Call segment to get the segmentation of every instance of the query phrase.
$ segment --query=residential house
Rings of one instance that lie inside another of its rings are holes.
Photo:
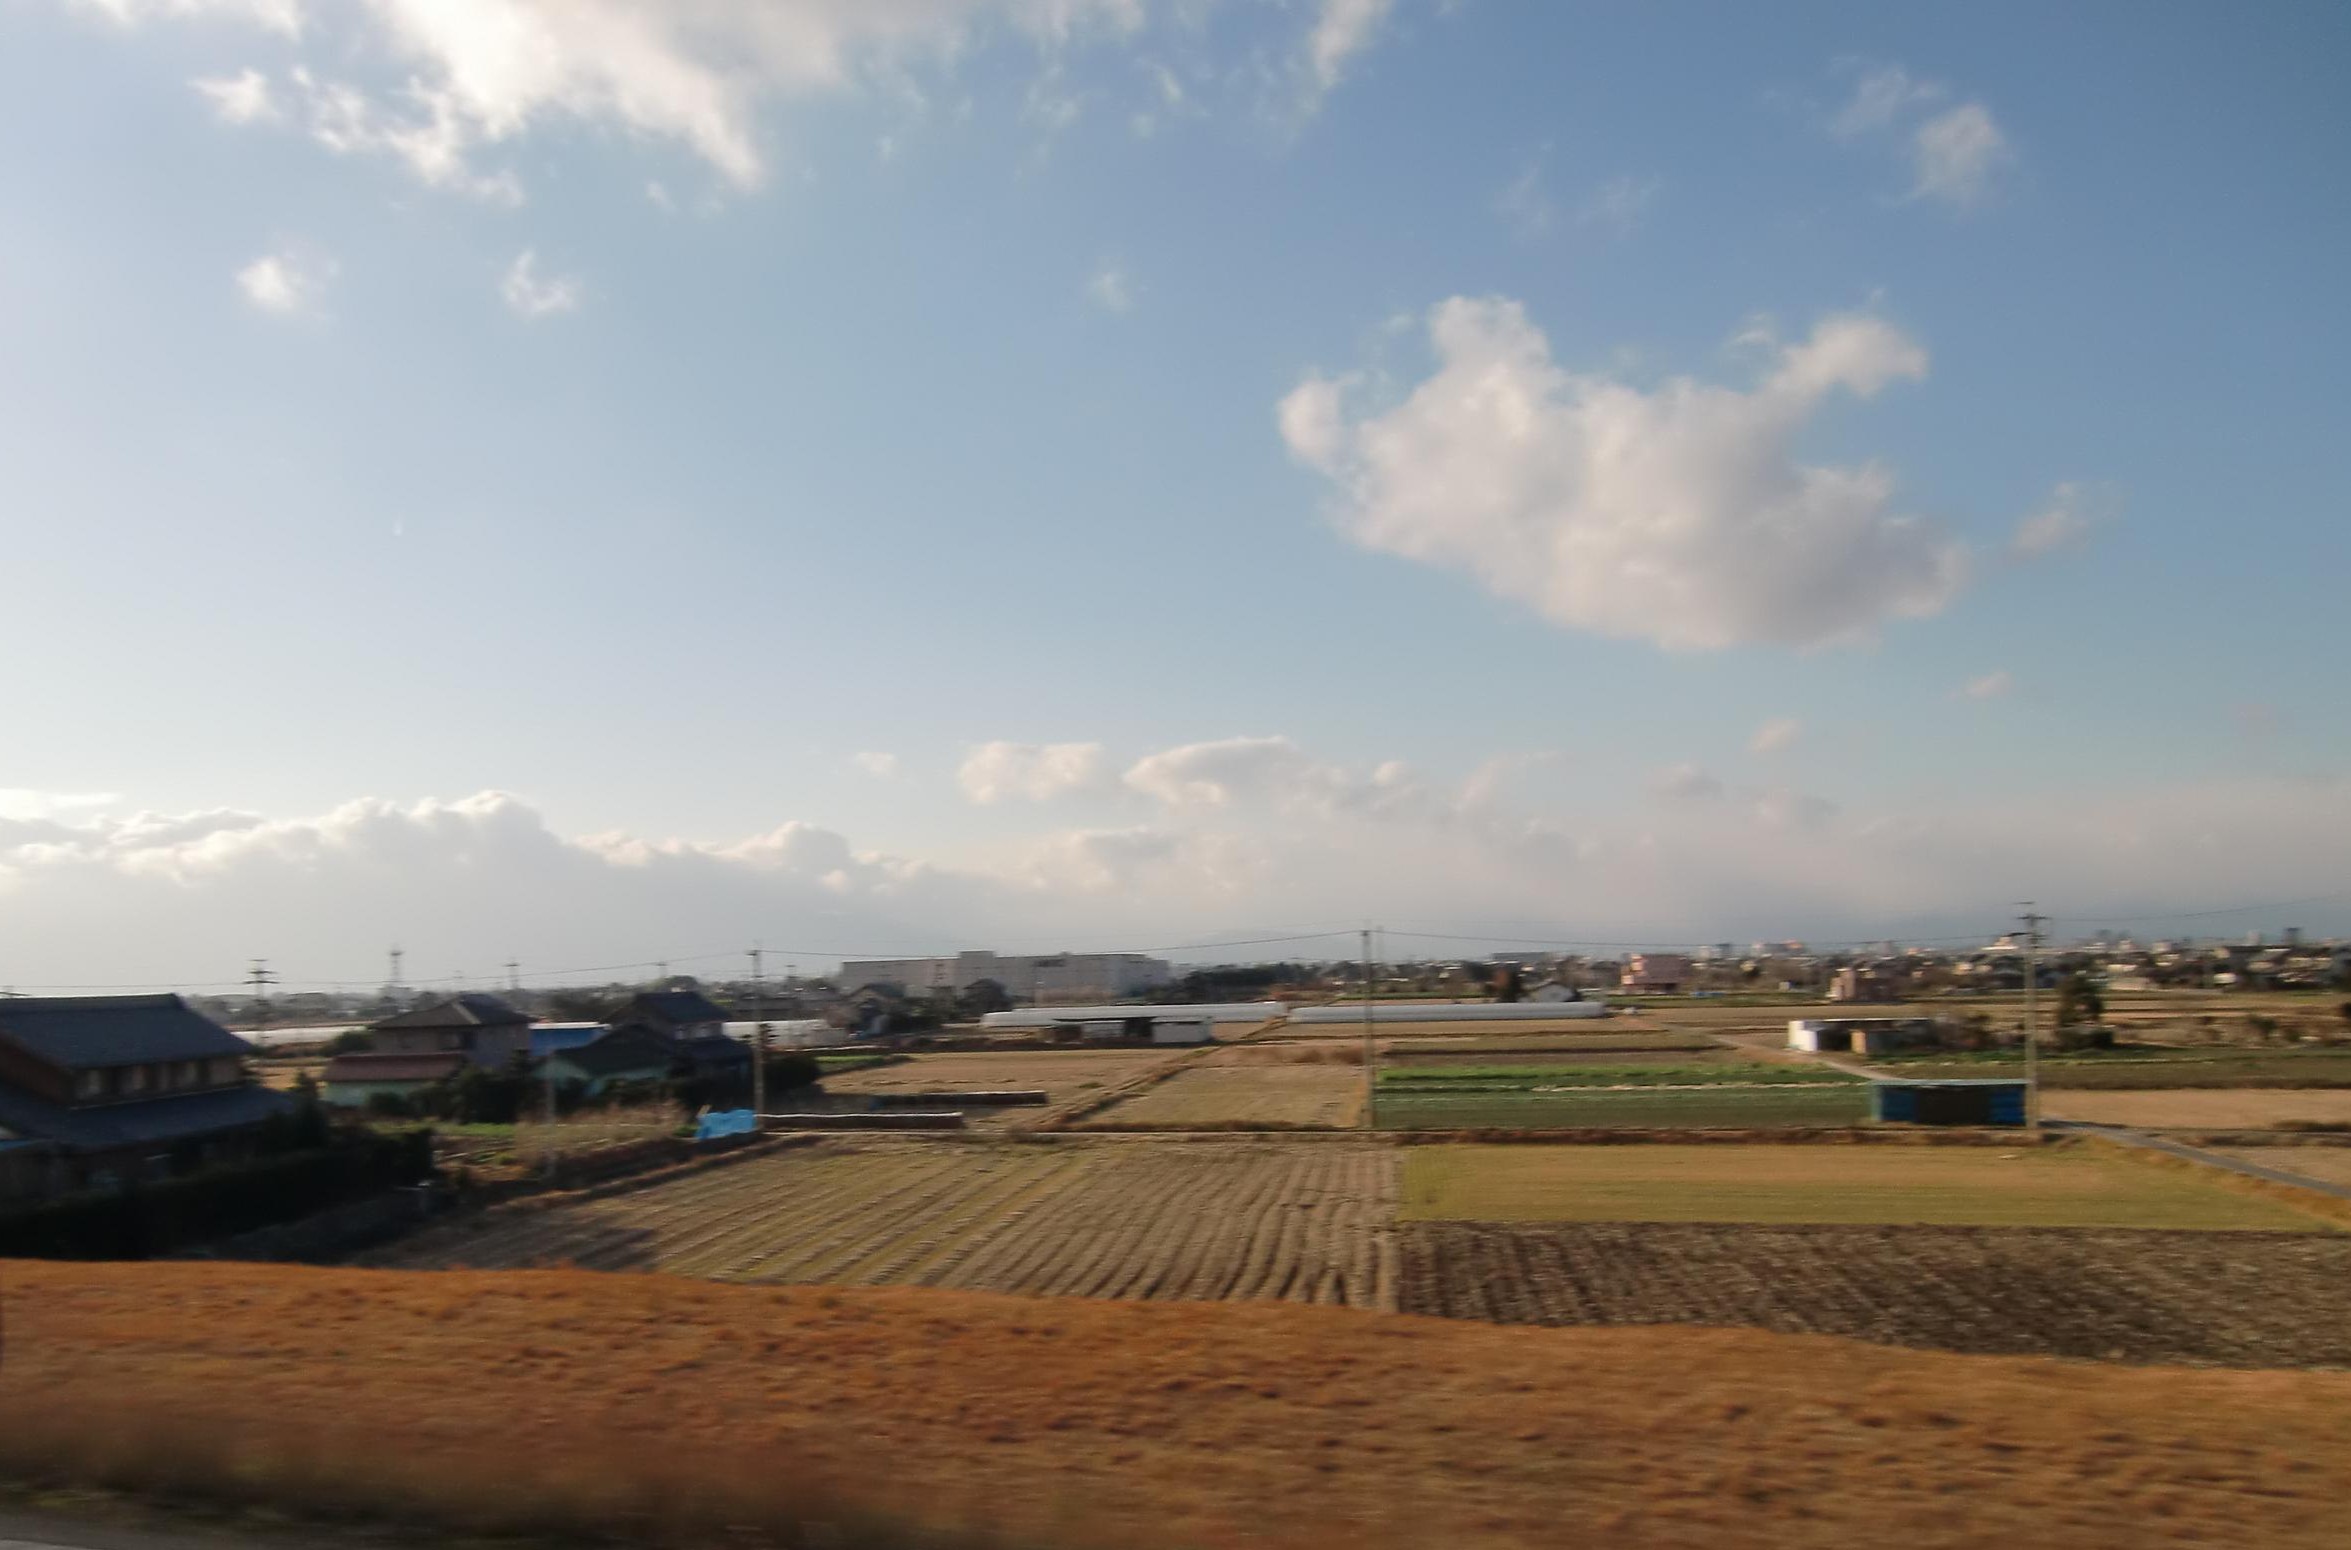
[[[560,1089],[577,1088],[588,1098],[600,1098],[615,1086],[633,1083],[656,1083],[668,1080],[680,1065],[680,1052],[672,1042],[638,1029],[613,1031],[595,1042],[550,1054],[542,1065],[542,1074]]]
[[[641,1031],[677,1044],[723,1033],[728,1014],[698,991],[673,991],[639,992],[607,1020],[606,1026],[615,1031]]]
[[[1674,993],[1691,981],[1692,966],[1688,957],[1678,954],[1643,953],[1632,955],[1626,960],[1619,987],[1629,992]]]
[[[293,1111],[292,1099],[257,1085],[244,1064],[255,1048],[170,994],[65,998],[0,998],[0,1181],[24,1194],[47,1194],[168,1175],[245,1154],[261,1127]]]
[[[322,1100],[331,1107],[364,1109],[378,1093],[407,1098],[419,1090],[448,1080],[468,1065],[468,1057],[462,1052],[424,1054],[358,1053],[338,1055],[329,1061],[322,1075]]]
[[[459,1054],[472,1064],[497,1068],[530,1051],[530,1019],[493,994],[464,992],[381,1020],[369,1026],[373,1054],[383,1055]]]

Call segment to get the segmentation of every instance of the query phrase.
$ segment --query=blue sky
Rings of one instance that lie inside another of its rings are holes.
[[[364,974],[393,934],[429,964],[594,962],[764,937],[818,948],[1134,945],[1362,921],[1658,941],[1973,930],[2028,893],[2087,923],[2307,898],[2341,878],[2351,814],[2341,693],[2347,363],[2351,19],[2331,6],[1759,7],[1102,0],[709,0],[691,30],[644,0],[11,0],[0,21],[0,515],[10,573],[0,676],[0,980],[206,979],[257,953],[320,981]],[[2294,911],[2303,925],[2351,924],[2340,898]]]

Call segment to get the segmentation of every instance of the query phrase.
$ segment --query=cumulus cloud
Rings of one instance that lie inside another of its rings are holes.
[[[37,820],[112,806],[122,799],[112,793],[87,793],[53,792],[22,788],[0,788],[0,820]]]
[[[250,305],[266,312],[287,316],[315,310],[334,272],[333,263],[309,255],[289,250],[261,256],[237,272],[236,283]]]
[[[233,76],[217,78],[200,78],[191,83],[222,121],[233,124],[247,124],[274,120],[280,116],[268,79],[257,69],[248,68]]]
[[[2009,547],[2016,558],[2035,558],[2084,544],[2096,527],[2112,519],[2119,509],[2119,499],[2110,487],[2071,481],[2056,485],[2046,503],[2020,521]]]
[[[1856,810],[1787,787],[1736,792],[1694,767],[1665,773],[1683,800],[1583,804],[1573,833],[1537,814],[1467,816],[1441,803],[1386,810],[1288,796],[1300,776],[1329,770],[1359,791],[1379,785],[1378,769],[1350,772],[1294,745],[1192,752],[1165,763],[1179,796],[1141,823],[1028,835],[1001,854],[947,862],[869,851],[823,824],[791,820],[733,841],[557,832],[531,803],[501,792],[409,803],[371,797],[292,817],[235,810],[114,815],[72,800],[33,816],[0,816],[0,935],[8,979],[18,990],[151,980],[227,985],[259,954],[297,983],[373,984],[385,943],[402,940],[420,981],[519,955],[529,978],[611,981],[656,958],[739,961],[746,919],[796,943],[809,970],[849,957],[989,946],[1011,951],[1154,946],[1282,924],[1381,917],[1443,931],[1501,919],[1543,923],[1543,935],[1690,941],[1770,936],[1841,938],[1997,929],[1978,902],[2031,892],[2083,922],[2325,892],[2351,862],[2351,780],[2240,779],[2050,791],[2021,804],[2012,792]]]
[[[296,118],[317,142],[336,152],[390,157],[428,185],[511,202],[523,194],[512,171],[482,165],[542,130],[582,124],[688,150],[735,190],[761,185],[774,161],[769,106],[876,90],[904,95],[924,69],[951,69],[977,40],[1008,34],[1028,40],[1045,66],[1028,94],[1027,115],[1050,130],[1072,122],[1086,94],[1063,85],[1067,60],[1083,47],[1130,46],[1159,10],[1174,28],[1197,23],[1183,0],[514,0],[362,0],[336,7],[313,0],[71,0],[127,27],[156,20],[209,16],[240,21],[295,38],[303,59],[287,76]],[[1306,22],[1297,60],[1311,108],[1376,41],[1392,0],[1321,0]],[[1136,117],[1151,122],[1186,105],[1182,81],[1143,53],[1153,70],[1144,81],[1152,105]]]
[[[1749,747],[1751,751],[1760,754],[1776,753],[1791,747],[1797,740],[1801,731],[1801,723],[1793,718],[1781,717],[1765,721],[1750,738]]]
[[[1041,802],[1103,786],[1107,772],[1104,747],[1098,743],[1027,744],[996,740],[971,749],[959,770],[959,783],[969,800],[986,805],[1015,800]]]
[[[510,311],[525,319],[537,319],[577,310],[584,296],[584,286],[577,277],[544,275],[538,271],[536,252],[526,249],[510,264],[501,284],[501,293]]]
[[[2004,697],[2011,692],[2014,686],[2013,676],[2007,669],[1993,671],[1969,680],[1961,686],[1959,693],[1964,698],[1981,701]]]
[[[1561,368],[1517,301],[1455,297],[1433,308],[1427,320],[1436,369],[1399,403],[1359,408],[1367,386],[1360,378],[1309,375],[1279,404],[1277,422],[1292,455],[1331,480],[1339,529],[1362,546],[1471,575],[1496,595],[1531,606],[1559,625],[1691,651],[1760,644],[1807,647],[1865,639],[1886,620],[1936,614],[1962,587],[1969,566],[1965,548],[1895,506],[1893,476],[1879,465],[1816,465],[1797,462],[1793,444],[1834,393],[1867,399],[1891,383],[1925,376],[1927,353],[1894,325],[1863,313],[1828,316],[1803,340],[1773,347],[1760,379],[1740,388],[1675,378],[1653,387]]]
[[[860,751],[853,756],[852,762],[862,773],[880,780],[897,780],[902,774],[901,761],[895,753],[883,751]]]
[[[1530,157],[1518,172],[1495,197],[1495,210],[1523,235],[1533,237],[1548,231],[1556,222],[1557,212],[1546,185],[1545,151]]]
[[[1850,138],[1886,130],[1944,99],[1949,93],[1943,85],[1914,79],[1905,68],[1893,63],[1859,67],[1851,96],[1829,121],[1832,132]]]

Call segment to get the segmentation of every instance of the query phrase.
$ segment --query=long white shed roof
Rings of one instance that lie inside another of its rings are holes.
[[[982,1019],[983,1027],[1005,1029],[1046,1028],[1073,1022],[1121,1020],[1140,1017],[1170,1020],[1206,1020],[1219,1023],[1260,1023],[1283,1016],[1284,1004],[1274,1001],[1238,1003],[1154,1005],[1115,1004],[1079,1006],[1039,1006],[985,1014]]]
[[[1581,1020],[1608,1016],[1608,1005],[1595,999],[1575,1002],[1455,1003],[1406,1002],[1376,1002],[1370,1008],[1372,1022],[1384,1023]],[[1337,1002],[1293,1009],[1288,1021],[1299,1024],[1359,1023],[1364,1020],[1366,1009],[1362,1002]]]

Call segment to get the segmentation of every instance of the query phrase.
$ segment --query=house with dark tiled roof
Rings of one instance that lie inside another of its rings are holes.
[[[255,1048],[170,994],[64,998],[0,998],[0,1187],[36,1195],[162,1177],[244,1154],[259,1129],[293,1109],[292,1100],[254,1083],[245,1064]]]
[[[696,991],[651,991],[636,994],[607,1020],[615,1031],[638,1030],[679,1043],[723,1033],[727,1015],[724,1009]]]
[[[682,1069],[679,1048],[670,1041],[639,1029],[612,1031],[593,1043],[552,1053],[543,1062],[542,1073],[559,1088],[578,1088],[586,1098],[602,1097],[612,1087],[625,1084],[664,1082]]]
[[[529,1052],[531,1019],[493,994],[465,992],[378,1021],[368,1027],[372,1052],[379,1055],[461,1055],[468,1063],[495,1068]]]

